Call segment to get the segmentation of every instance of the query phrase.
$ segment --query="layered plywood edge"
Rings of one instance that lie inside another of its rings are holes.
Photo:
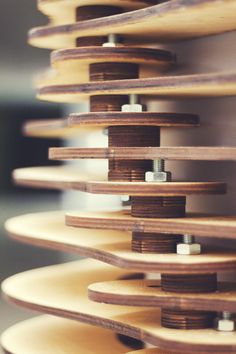
[[[25,123],[23,127],[23,135],[30,137],[40,137],[44,138],[51,137],[66,138],[76,136],[79,134],[84,134],[111,126],[123,126],[121,125],[133,126],[138,125],[143,126],[147,125],[165,127],[177,127],[181,128],[190,127],[199,127],[199,117],[193,114],[189,114],[161,112],[136,112],[138,113],[131,112],[127,113],[119,112],[103,112],[95,113],[89,112],[87,113],[71,114],[68,118],[62,119],[31,120]]]
[[[38,89],[37,97],[42,100],[56,102],[73,103],[77,103],[93,95],[121,94],[125,95],[134,94],[139,94],[143,96],[148,96],[152,97],[157,95],[161,98],[177,98],[200,97],[215,97],[232,96],[236,95],[236,72],[226,72],[224,73],[214,73],[172,76],[166,76],[154,78],[140,79],[118,80],[98,82],[93,82],[82,84],[54,85],[44,86]]]
[[[85,83],[89,81],[89,68],[91,64],[105,63],[130,63],[139,65],[139,77],[142,78],[158,76],[165,71],[174,67],[175,61],[175,56],[170,52],[158,49],[135,47],[113,47],[113,48],[98,46],[92,47],[85,47],[66,49],[58,51],[52,52],[51,57],[51,61],[52,69],[38,76],[37,80],[35,80],[36,87],[39,87],[49,85],[55,85],[72,84]]]
[[[1,344],[3,349],[6,354],[56,354],[60,353],[67,354],[89,354],[93,353],[102,354],[110,354],[112,349],[113,354],[126,354],[130,349],[130,347],[125,345],[120,342],[115,334],[110,331],[103,329],[94,327],[74,321],[51,316],[44,315],[44,316],[34,318],[15,325],[3,333],[1,337]],[[88,338],[92,338],[94,340],[88,340]]]
[[[49,159],[54,160],[68,160],[85,158],[92,159],[111,159],[122,160],[126,159],[139,160],[154,160],[158,159],[171,160],[180,160],[219,161],[236,161],[236,147],[227,147],[221,146],[217,147],[205,146],[204,147],[198,146],[191,146],[193,147],[183,146],[172,147],[120,147],[98,148],[85,148],[69,147],[49,148]]]
[[[169,293],[161,290],[160,280],[120,280],[116,281],[112,281],[92,284],[89,287],[89,298],[94,301],[125,306],[163,307],[167,303],[172,307],[179,309],[206,310],[206,311],[213,307],[215,311],[227,311],[234,312],[236,303],[236,284],[232,283],[222,282],[218,283],[218,288],[217,292],[201,294]]]
[[[75,22],[75,9],[80,6],[106,5],[110,5],[110,0],[38,0],[38,9],[44,14],[49,17],[51,25],[58,25]],[[145,7],[155,2],[151,0],[114,0],[113,5],[115,6],[119,6],[126,10],[132,10]]]
[[[23,126],[23,135],[28,137],[47,138],[56,138],[65,139],[92,132],[99,130],[99,126],[93,125],[83,126],[79,124],[73,127],[69,125],[67,119],[46,119],[42,120],[35,120],[27,121]]]
[[[124,231],[145,232],[155,232],[177,234],[185,234],[215,238],[220,238],[221,240],[225,238],[236,239],[236,217],[234,216],[207,215],[194,213],[188,214],[183,218],[150,218],[132,217],[128,208],[123,210],[107,211],[74,211],[66,213],[66,222],[67,226],[97,229],[120,230]]]
[[[218,182],[171,182],[165,183],[129,182],[116,182],[108,181],[106,175],[98,174],[81,174],[78,169],[70,167],[35,167],[18,169],[13,172],[13,180],[18,185],[37,188],[62,189],[72,189],[90,193],[103,194],[123,194],[151,196],[177,195],[212,194],[222,194],[226,193],[226,184]]]
[[[117,33],[133,41],[135,36],[141,42],[146,43],[148,39],[156,43],[159,41],[170,41],[198,37],[231,31],[236,29],[236,5],[234,0],[221,1],[215,0],[176,0],[174,1],[168,1],[162,4],[152,6],[142,9],[117,15],[86,21],[58,26],[48,26],[35,28],[30,31],[29,36],[29,43],[35,46],[47,48],[60,48],[74,46],[74,40],[78,37],[106,35],[109,33]],[[55,5],[54,9],[58,8]]]
[[[179,330],[169,329],[162,327],[160,323],[160,311],[156,308],[147,309],[143,308],[98,304],[90,301],[87,297],[87,286],[96,280],[98,270],[101,280],[110,280],[121,276],[122,272],[109,266],[100,263],[95,261],[87,260],[67,264],[47,267],[22,273],[12,277],[5,281],[2,286],[6,297],[13,302],[22,306],[35,310],[76,320],[101,327],[108,328],[121,334],[127,335],[157,346],[161,346],[165,350],[170,350],[174,347],[176,351],[183,353],[193,352],[198,353],[232,353],[236,350],[236,333],[232,332],[224,333],[218,332],[213,329],[201,330],[185,330],[181,331],[181,337]],[[78,276],[80,280],[78,283]]]
[[[230,271],[236,268],[236,253],[233,251],[219,249],[209,246],[200,255],[192,257],[182,256],[175,254],[145,254],[132,252],[131,247],[131,234],[128,232],[70,228],[65,226],[64,212],[47,212],[45,213],[30,214],[16,217],[8,220],[5,226],[9,236],[21,242],[52,249],[71,252],[83,256],[93,258],[112,265],[134,271],[147,272],[158,272],[162,271],[176,273],[206,273],[217,271],[221,272],[226,271]]]

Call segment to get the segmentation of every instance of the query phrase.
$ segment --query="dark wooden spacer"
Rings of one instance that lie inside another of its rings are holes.
[[[101,5],[92,5],[90,6],[82,6],[77,8],[76,11],[76,20],[77,22],[89,20],[118,14],[123,12],[123,9],[119,7],[115,6]],[[106,36],[101,36],[97,37],[95,36],[91,36],[89,37],[85,37],[77,38],[76,41],[76,46],[78,47],[93,46],[100,46],[104,43],[108,41]]]
[[[90,64],[90,68],[89,72],[90,76],[90,81],[98,81],[117,80],[130,79],[134,79],[139,77],[139,64],[129,63],[103,62],[105,63],[96,63]]]
[[[185,213],[186,197],[182,196],[178,197],[165,197],[167,196],[159,197],[141,197],[131,196],[131,215],[135,217],[158,218],[167,218],[184,217]]]
[[[166,309],[166,308],[161,310],[161,322],[162,326],[167,328],[187,330],[193,329],[198,330],[196,329],[201,329],[212,328],[214,325],[214,320],[217,313],[211,312],[198,311],[188,310],[180,310]]]
[[[160,127],[142,126],[115,126],[113,127],[108,127],[108,143],[109,147],[137,147],[156,146],[160,145]],[[145,181],[145,172],[152,169],[152,160],[117,160],[109,160],[109,166],[108,179],[112,181]]]
[[[142,253],[158,253],[162,254],[167,253],[176,253],[176,249],[177,243],[178,243],[182,240],[182,236],[180,235],[173,235],[157,233],[132,232],[132,251]]]
[[[196,274],[192,275],[188,274],[179,274],[181,275],[173,274],[161,274],[161,287],[163,291],[179,293],[208,293],[217,291],[217,274],[213,273],[214,274]]]
[[[126,104],[130,101],[129,100],[128,96],[122,95],[98,95],[90,97],[90,111],[93,112],[107,112],[120,111],[122,106],[122,105]]]

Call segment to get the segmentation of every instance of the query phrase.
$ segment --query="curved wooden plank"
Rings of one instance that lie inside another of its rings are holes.
[[[99,130],[99,127],[95,125],[87,125],[73,126],[68,124],[68,119],[45,119],[43,120],[31,120],[24,123],[23,128],[23,132],[24,136],[30,137],[51,138],[69,138],[74,136],[78,136],[78,134],[85,134],[94,131]]]
[[[236,5],[234,0],[221,1],[215,0],[175,0],[135,11],[93,20],[59,26],[54,26],[40,27],[32,29],[29,34],[29,42],[33,45],[40,47],[53,48],[60,48],[73,46],[75,37],[99,35],[106,35],[110,33],[116,33],[131,38],[135,36],[139,38],[139,42],[147,43],[148,38],[155,42],[160,41],[175,40],[199,37],[207,35],[231,31],[236,29]]]
[[[66,217],[66,223],[68,226],[88,228],[99,229],[117,230],[143,232],[156,232],[176,234],[186,234],[209,237],[214,237],[222,239],[226,238],[235,239],[236,237],[236,216],[218,216],[195,214],[189,214],[184,218],[179,218],[157,219],[132,217],[129,210],[121,210],[119,211],[108,211],[101,212],[97,211],[93,212],[84,211],[74,212],[67,212]]]
[[[23,126],[23,135],[31,137],[37,137],[48,138],[52,137],[61,138],[65,138],[80,134],[85,134],[89,132],[98,130],[110,126],[118,126],[125,125],[129,126],[136,125],[144,126],[147,125],[165,127],[178,127],[182,128],[187,127],[195,127],[199,126],[199,116],[192,114],[181,113],[153,112],[132,112],[128,113],[120,112],[99,112],[95,113],[89,112],[90,113],[71,114],[67,119],[56,119],[34,120],[27,121]]]
[[[3,284],[3,290],[7,298],[17,304],[32,309],[68,318],[74,319],[101,327],[112,329],[113,331],[133,337],[168,350],[174,348],[182,353],[187,353],[191,351],[201,352],[208,351],[212,353],[233,353],[236,349],[236,332],[221,333],[213,329],[201,330],[185,330],[181,331],[181,337],[179,330],[170,329],[162,327],[160,323],[160,311],[155,308],[149,309],[100,304],[89,301],[87,297],[87,286],[99,278],[103,281],[119,276],[119,272],[110,266],[106,266],[98,262],[85,260],[62,265],[52,266],[22,273],[5,280]]]
[[[6,223],[6,229],[10,237],[18,241],[42,247],[75,253],[84,256],[93,258],[112,265],[134,271],[145,272],[158,272],[162,271],[174,273],[186,273],[186,269],[189,273],[206,273],[220,271],[230,271],[236,268],[236,253],[225,250],[219,250],[209,247],[199,256],[189,257],[172,254],[156,255],[158,254],[142,254],[131,251],[131,234],[127,232],[84,229],[78,229],[66,227],[63,212],[48,212],[20,216],[10,219]]]
[[[50,18],[50,23],[54,25],[58,25],[75,22],[76,17],[75,16],[75,12],[76,8],[80,6],[101,5],[109,5],[111,4],[109,0],[38,0],[38,9],[43,13]],[[153,1],[151,0],[114,0],[112,5],[121,7],[126,10],[133,10],[147,6]]]
[[[151,126],[170,127],[182,127],[199,126],[199,116],[194,114],[182,113],[155,112],[148,112],[150,111],[146,112],[90,112],[86,113],[72,114],[69,116],[68,123],[70,127],[84,126],[93,126],[94,124],[100,127],[115,126],[121,126],[125,125],[129,126],[136,125],[144,126],[147,125]]]
[[[37,188],[62,189],[74,189],[90,193],[103,194],[116,194],[121,195],[128,194],[130,195],[159,196],[168,195],[175,196],[202,194],[222,194],[226,193],[226,184],[218,182],[171,182],[165,183],[129,182],[120,182],[106,181],[107,177],[103,175],[80,174],[78,169],[65,166],[60,166],[58,167],[35,167],[18,169],[13,171],[13,180],[18,185]]]
[[[162,73],[174,67],[176,57],[170,52],[164,50],[147,48],[131,47],[106,47],[85,47],[68,49],[52,52],[51,57],[51,63],[53,70],[50,70],[39,76],[37,82],[36,80],[37,87],[52,85],[61,85],[85,83],[89,82],[89,69],[91,64],[108,62],[113,63],[131,63],[139,65],[139,77],[142,78],[159,76]]]
[[[234,312],[236,303],[236,284],[231,283],[218,283],[218,291],[213,293],[197,294],[170,293],[162,291],[161,288],[160,281],[154,280],[118,280],[92,284],[89,287],[89,297],[92,301],[127,306],[162,307],[167,303],[177,309],[206,310],[206,311],[213,307],[215,311],[227,311]]]
[[[120,147],[98,148],[83,148],[69,147],[49,148],[49,159],[54,160],[62,160],[87,158],[92,159],[92,158],[99,159],[111,159],[122,160],[126,159],[139,160],[155,160],[160,158],[167,160],[180,160],[221,161],[236,161],[236,147],[226,147],[220,146],[216,147],[206,146],[202,147],[198,146],[186,147],[188,146],[178,146],[174,147]]]
[[[125,354],[130,348],[122,344],[117,338],[115,334],[110,331],[99,328],[95,328],[91,326],[65,319],[45,315],[43,316],[34,318],[15,325],[3,333],[1,337],[1,344],[6,354],[53,354],[57,353],[70,354],[89,354],[93,353],[102,354],[110,354],[111,347],[114,354]],[[93,338],[92,342],[89,338]]]
[[[236,95],[236,75],[235,71],[230,73],[201,74],[174,76],[165,76],[156,78],[140,79],[118,80],[98,82],[92,82],[84,84],[64,85],[55,85],[42,87],[38,89],[38,99],[55,102],[77,103],[86,99],[90,96],[96,95],[113,94],[137,94],[155,97],[156,96],[166,98],[205,97],[213,97],[232,96]]]

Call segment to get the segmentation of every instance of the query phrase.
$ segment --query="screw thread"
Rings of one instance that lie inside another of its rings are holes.
[[[165,170],[165,160],[161,159],[156,159],[158,160],[153,160],[153,171],[156,172],[164,172]]]
[[[183,242],[186,244],[190,244],[194,243],[194,237],[191,235],[190,235],[187,234],[183,235]]]

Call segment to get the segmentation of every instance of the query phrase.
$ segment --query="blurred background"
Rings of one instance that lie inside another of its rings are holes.
[[[61,208],[62,195],[58,192],[40,191],[15,187],[11,181],[11,171],[16,168],[27,166],[48,165],[47,152],[49,146],[59,146],[63,144],[90,146],[100,146],[106,144],[106,137],[100,132],[95,136],[96,144],[94,142],[94,135],[83,137],[78,141],[64,142],[57,140],[24,138],[21,134],[22,123],[30,119],[53,118],[61,117],[70,111],[75,112],[85,108],[79,106],[70,108],[59,105],[40,102],[35,99],[35,93],[32,87],[32,78],[36,73],[49,66],[49,50],[33,48],[27,45],[27,32],[30,28],[47,23],[47,19],[38,12],[36,6],[36,0],[0,0],[1,5],[0,20],[0,43],[1,47],[0,66],[0,208],[0,280],[21,271],[49,264],[55,264],[69,258],[65,255],[20,244],[9,240],[4,231],[4,221],[10,217],[31,212],[54,210]],[[235,145],[236,131],[236,101],[234,97],[211,99],[195,99],[163,102],[159,101],[151,102],[149,106],[150,110],[197,113],[201,118],[201,127],[193,129],[162,129],[162,145]],[[167,45],[166,47],[176,52],[179,64],[178,73],[212,72],[236,69],[235,59],[236,55],[236,32],[230,32],[225,34]],[[230,162],[210,163],[204,162],[169,162],[168,166],[176,179],[195,180],[216,180],[228,182],[228,194],[224,196],[196,197],[188,198],[187,206],[189,210],[234,214],[236,210],[236,164]],[[89,196],[75,192],[66,192],[63,197],[63,208],[74,208],[93,205],[93,210],[97,201],[103,200],[102,207],[109,207],[118,203],[117,199]],[[0,311],[0,332],[19,320],[33,316],[30,312],[9,305],[1,300]],[[105,164],[98,162],[100,168],[105,168]],[[90,168],[94,168],[94,162],[90,163]],[[83,168],[87,162],[83,162],[80,167]]]
[[[1,280],[15,273],[42,265],[57,263],[60,259],[60,255],[56,252],[40,250],[11,241],[6,236],[4,229],[4,223],[7,218],[20,214],[43,210],[58,209],[60,202],[60,193],[54,192],[33,190],[14,187],[11,180],[11,171],[15,168],[22,166],[47,165],[47,150],[50,145],[58,146],[61,142],[57,140],[49,140],[25,138],[21,135],[22,124],[27,120],[35,118],[39,119],[47,117],[60,117],[63,109],[57,105],[37,101],[32,86],[32,78],[35,72],[48,65],[48,51],[36,49],[27,45],[27,32],[29,28],[46,22],[46,18],[36,10],[36,1],[24,0],[20,1],[14,0],[1,1],[0,24],[1,28],[0,43],[1,48],[0,63],[0,190],[0,276]],[[0,307],[0,332],[22,318],[31,317],[30,313],[9,305],[2,299]]]

